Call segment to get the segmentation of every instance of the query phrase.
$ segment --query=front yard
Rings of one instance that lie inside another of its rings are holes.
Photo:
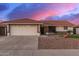
[[[71,38],[67,38],[51,35],[53,36],[41,37],[39,38],[38,43],[38,48],[41,49],[79,49],[79,40],[77,39],[76,41],[76,38],[79,38],[78,35],[71,35]]]

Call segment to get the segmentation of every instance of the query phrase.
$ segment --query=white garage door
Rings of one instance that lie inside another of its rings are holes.
[[[10,29],[11,27],[11,32],[10,30],[11,34],[12,35],[38,35],[37,30],[37,25],[11,25]]]
[[[76,34],[79,34],[79,28],[76,28]]]

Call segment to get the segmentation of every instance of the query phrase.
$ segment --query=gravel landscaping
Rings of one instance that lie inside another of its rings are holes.
[[[39,37],[38,46],[39,49],[79,49],[79,40],[74,39],[70,38],[66,38],[55,36],[45,36],[47,37],[43,36],[45,37],[41,36],[43,37]]]

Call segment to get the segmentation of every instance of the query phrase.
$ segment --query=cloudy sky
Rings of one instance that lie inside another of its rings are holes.
[[[22,3],[0,3],[0,20],[11,20],[23,18],[28,18],[36,20],[67,20],[73,22],[71,23],[79,24],[79,4],[75,3],[24,3],[26,4]]]

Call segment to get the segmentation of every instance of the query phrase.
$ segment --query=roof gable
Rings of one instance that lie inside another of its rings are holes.
[[[25,19],[19,19],[8,21],[7,21],[3,23],[12,24],[41,24],[41,22],[39,21],[34,20],[30,19],[29,19],[23,18]]]

